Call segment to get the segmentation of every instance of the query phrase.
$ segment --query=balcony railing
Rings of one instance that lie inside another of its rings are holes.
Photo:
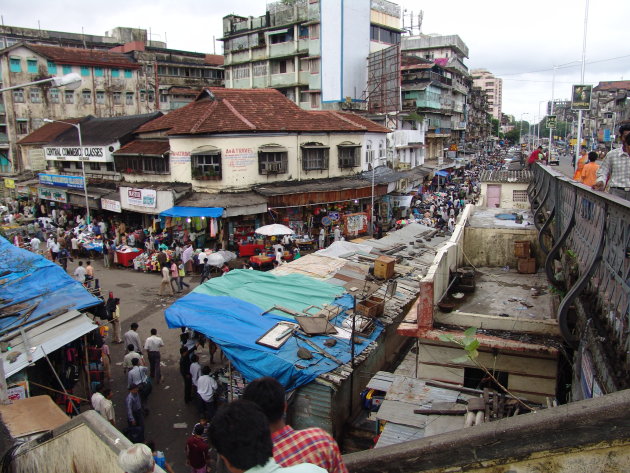
[[[599,374],[597,378],[606,393],[630,387],[630,364],[628,354],[630,350],[629,321],[630,299],[630,202],[605,193],[593,191],[589,187],[576,183],[550,168],[536,165],[528,191],[536,227],[539,231],[539,246],[546,255],[545,271],[550,282],[562,297],[557,314],[558,323],[563,337],[570,346],[593,353],[593,369]],[[562,271],[558,271],[558,260],[562,263]]]

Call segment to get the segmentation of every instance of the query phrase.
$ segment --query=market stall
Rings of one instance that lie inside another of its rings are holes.
[[[212,247],[220,245],[223,230],[220,217],[223,215],[223,208],[217,207],[191,207],[177,206],[160,213],[160,218],[162,222],[162,227],[168,230],[172,235],[174,241],[186,242],[191,241],[196,248],[201,248]]]
[[[138,249],[129,247],[128,246],[124,246],[119,249],[118,248],[116,252],[117,260],[118,264],[127,267],[132,267],[134,259],[140,255],[142,251]]]

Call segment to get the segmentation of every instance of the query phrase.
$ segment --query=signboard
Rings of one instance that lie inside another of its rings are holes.
[[[53,189],[40,187],[38,190],[38,198],[63,203],[67,203],[68,201],[66,192],[57,189]]]
[[[590,110],[591,106],[592,85],[573,85],[572,94],[571,110]]]
[[[42,185],[58,187],[77,189],[84,190],[84,182],[82,176],[68,176],[64,175],[44,174],[39,174],[39,181]]]
[[[15,180],[13,179],[8,178],[4,178],[4,184],[5,188],[10,189],[15,189]]]
[[[44,150],[40,148],[35,149],[30,149],[28,152],[28,158],[31,170],[39,171],[46,169],[46,161],[45,157]]]
[[[556,122],[557,116],[555,115],[548,115],[546,120],[546,124],[548,129],[555,129],[556,127]]]
[[[190,164],[191,160],[191,153],[188,151],[172,151],[170,154],[170,164]]]
[[[224,154],[225,162],[227,167],[236,172],[241,172],[246,171],[247,168],[255,162],[257,155],[253,148],[227,148]]]
[[[157,194],[156,190],[148,189],[141,189],[129,188],[127,191],[127,197],[129,205],[144,207],[156,208],[157,203]]]
[[[123,212],[122,211],[121,206],[121,202],[113,200],[109,199],[101,198],[101,209],[119,213]]]
[[[603,134],[603,140],[604,142],[608,142],[612,141],[614,137],[611,132],[611,130],[607,128],[608,129],[604,129]]]
[[[410,196],[392,196],[392,202],[394,207],[410,207],[413,196],[409,195]]]
[[[81,153],[81,148],[77,146],[71,147],[44,147],[44,151],[46,160],[75,161],[106,162],[113,162],[111,151],[115,151],[113,147],[95,146],[84,146]]]
[[[458,145],[456,144],[451,144],[449,148],[449,151],[458,151]]]

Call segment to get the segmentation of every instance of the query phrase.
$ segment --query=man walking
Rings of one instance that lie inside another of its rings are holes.
[[[215,409],[214,396],[218,386],[215,380],[211,376],[211,368],[207,365],[202,368],[201,374],[197,381],[197,395],[199,406],[199,414],[209,420],[211,420],[214,414]]]
[[[150,368],[150,377],[155,380],[158,385],[161,379],[160,354],[160,348],[164,346],[162,338],[157,335],[157,329],[153,328],[150,330],[151,336],[146,339],[144,347],[147,352]]]
[[[123,365],[124,373],[126,374],[133,368],[133,364],[132,359],[138,359],[138,364],[144,367],[144,359],[140,353],[136,352],[133,343],[126,346],[128,351],[125,355],[123,359]]]
[[[125,333],[123,337],[124,339],[125,346],[132,345],[134,346],[134,351],[141,353],[141,343],[140,338],[137,332],[139,325],[134,322],[130,326],[130,330]]]
[[[301,430],[296,430],[285,424],[284,415],[287,407],[284,388],[276,379],[269,377],[264,377],[255,380],[248,385],[243,394],[243,399],[256,403],[262,410],[268,419],[273,443],[273,458],[280,465],[286,467],[303,463],[312,463],[325,469],[330,473],[347,473],[347,469],[342,459],[338,445],[328,433],[319,428],[312,428]]]
[[[594,190],[603,190],[608,186],[611,194],[625,199],[630,201],[630,138],[630,121],[625,121],[620,125],[618,134],[621,138],[622,146],[608,152],[601,164],[597,172],[597,180],[593,187]]]
[[[86,271],[82,261],[78,261],[78,265],[73,274],[74,274],[75,281],[76,280],[82,284],[86,283]]]
[[[139,388],[136,384],[129,386],[129,393],[128,393],[125,401],[129,432],[128,436],[132,442],[144,442],[144,414],[141,400],[139,394]]]
[[[191,353],[194,349],[190,349],[183,346],[180,349],[180,356],[179,365],[180,373],[183,378],[184,384],[184,400],[187,405],[192,399],[192,380],[190,371],[191,361]]]
[[[186,454],[187,463],[191,468],[191,473],[206,473],[206,464],[207,464],[209,445],[202,439],[203,430],[203,426],[199,424],[194,427],[193,435],[188,438],[186,442],[185,452]]]

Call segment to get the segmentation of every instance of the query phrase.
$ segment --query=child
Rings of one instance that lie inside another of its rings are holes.
[[[203,427],[203,432],[201,436],[206,443],[208,442],[208,435],[209,423],[206,417],[202,415],[200,418],[199,422],[195,424],[193,428],[193,432],[196,432],[195,431],[199,425]]]

